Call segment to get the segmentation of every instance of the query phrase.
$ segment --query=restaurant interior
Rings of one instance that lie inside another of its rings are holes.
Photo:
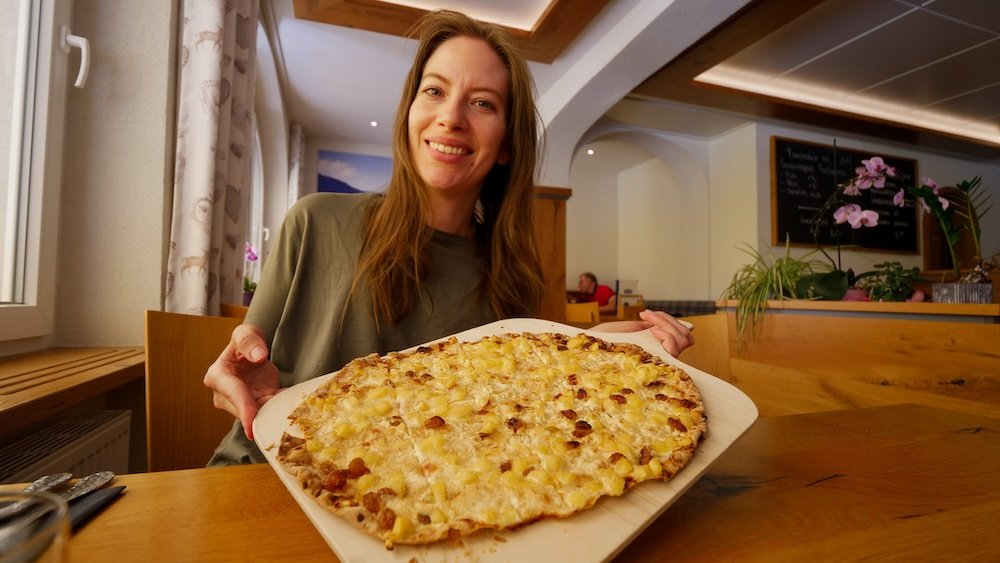
[[[4,62],[0,106],[14,108],[0,152],[10,153],[0,232],[0,492],[17,491],[41,475],[115,473],[99,490],[72,502],[62,554],[72,561],[424,560],[802,560],[992,560],[1000,551],[994,525],[1000,517],[1000,224],[989,207],[1000,199],[1000,4],[984,0],[583,0],[462,1],[174,0],[18,1],[0,8],[7,50],[34,63]],[[644,483],[621,498],[603,498],[589,513],[430,547],[389,550],[315,516],[277,464],[204,468],[234,416],[215,408],[202,377],[241,323],[287,210],[302,197],[340,183],[382,191],[393,155],[392,125],[415,43],[406,33],[422,14],[440,7],[503,25],[529,60],[545,145],[535,191],[533,233],[543,267],[545,294],[537,317],[559,332],[601,334],[601,323],[638,320],[647,308],[683,320],[695,343],[674,359],[657,346],[652,352],[688,371],[705,394],[710,430],[691,466],[666,483]],[[911,275],[903,297],[878,301],[871,286],[859,301],[773,287],[758,299],[738,291],[737,277],[775,272],[781,262],[853,277],[891,263]],[[878,157],[900,172],[880,201],[882,230],[836,226],[831,203],[863,161]],[[955,204],[946,222],[909,190],[932,182]],[[601,312],[577,283],[586,271],[613,290],[614,310]],[[892,198],[897,188],[915,198],[897,214]],[[819,220],[836,237],[820,243]],[[4,516],[0,505],[0,557],[5,547]],[[26,106],[25,85],[35,82],[36,97]]]

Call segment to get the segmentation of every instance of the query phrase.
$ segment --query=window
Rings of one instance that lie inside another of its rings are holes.
[[[0,45],[3,55],[0,59],[0,167],[0,341],[43,336],[52,332],[58,203],[61,175],[62,132],[65,103],[67,55],[59,49],[60,29],[69,23],[71,4],[68,0],[17,0],[0,3]]]

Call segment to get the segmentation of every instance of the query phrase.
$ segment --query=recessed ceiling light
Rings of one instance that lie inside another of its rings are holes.
[[[370,123],[371,127],[376,127],[378,126],[378,122],[376,121],[371,121]]]
[[[587,152],[588,155],[594,155],[595,151],[592,149],[588,149]]]

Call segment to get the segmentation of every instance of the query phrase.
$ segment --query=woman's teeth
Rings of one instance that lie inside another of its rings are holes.
[[[455,147],[446,145],[439,143],[433,142],[429,142],[429,146],[433,149],[439,152],[451,155],[464,155],[468,153],[468,151],[460,147]]]

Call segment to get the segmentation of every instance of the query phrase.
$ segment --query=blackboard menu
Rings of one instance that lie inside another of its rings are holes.
[[[918,222],[916,206],[909,196],[903,208],[893,205],[893,197],[901,187],[917,185],[917,161],[874,152],[854,150],[832,145],[824,145],[778,137],[771,137],[772,214],[772,245],[783,245],[787,236],[792,245],[814,245],[818,242],[821,246],[857,246],[867,249],[907,253],[918,253]],[[847,223],[836,225],[832,214],[840,205],[835,205],[821,212],[831,195],[856,175],[855,169],[874,156],[881,156],[886,164],[896,168],[896,177],[887,179],[885,188],[862,190],[860,196],[844,198],[844,202],[855,203],[879,213],[878,226],[854,229]],[[815,239],[812,231],[818,220],[820,225]]]

